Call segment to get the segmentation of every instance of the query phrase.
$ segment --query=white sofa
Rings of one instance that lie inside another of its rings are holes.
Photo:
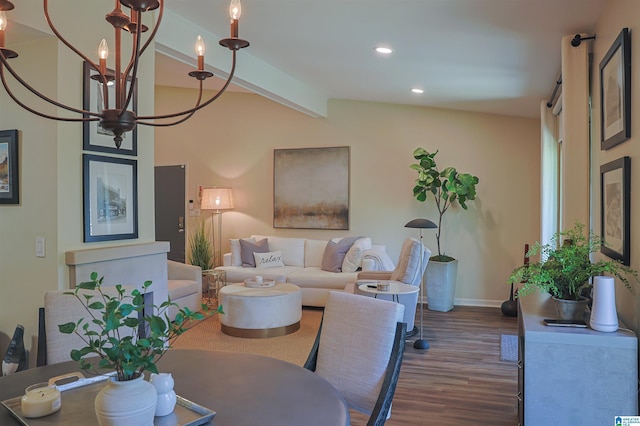
[[[252,235],[253,242],[268,239],[269,251],[282,251],[282,266],[266,268],[242,267],[239,240],[231,240],[231,246],[232,252],[223,255],[223,265],[215,269],[225,271],[227,283],[242,282],[246,279],[251,279],[258,275],[265,279],[291,283],[300,287],[302,294],[302,305],[307,306],[324,307],[329,291],[336,290],[344,290],[347,285],[356,281],[360,271],[367,271],[386,270],[390,266],[392,270],[394,266],[386,253],[384,245],[374,245],[369,242],[369,246],[362,244],[358,244],[351,253],[346,253],[349,259],[357,262],[357,269],[353,272],[331,272],[321,269],[325,249],[329,240],[318,240],[302,238],[279,237],[259,235]]]

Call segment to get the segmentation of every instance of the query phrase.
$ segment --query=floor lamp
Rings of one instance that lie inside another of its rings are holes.
[[[201,210],[212,210],[212,217],[211,221],[212,233],[212,243],[214,247],[214,266],[220,266],[222,258],[221,254],[222,248],[221,244],[222,224],[222,213],[226,210],[234,209],[233,196],[231,188],[205,187],[202,192]],[[217,247],[214,242],[213,221],[214,212],[218,217]]]
[[[421,301],[420,310],[420,338],[414,342],[414,349],[421,349],[425,350],[429,348],[429,344],[423,337],[423,322],[424,300],[425,289],[423,265],[425,255],[422,232],[423,229],[434,229],[438,226],[433,222],[427,219],[418,218],[412,220],[404,226],[408,228],[416,228],[420,230],[420,237],[421,249],[420,262],[421,280],[420,297]]]

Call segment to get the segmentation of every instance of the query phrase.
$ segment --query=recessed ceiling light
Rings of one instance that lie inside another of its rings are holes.
[[[390,48],[380,46],[375,48],[375,51],[381,54],[383,54],[387,55],[392,53],[394,51]]]
[[[412,93],[419,94],[423,94],[424,92],[424,90],[419,88],[412,88],[411,91]]]

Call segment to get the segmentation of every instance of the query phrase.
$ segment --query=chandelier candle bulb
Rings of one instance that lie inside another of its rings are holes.
[[[231,21],[231,37],[236,38],[238,37],[238,21],[241,15],[241,5],[240,0],[232,0],[230,4],[229,10]]]
[[[7,22],[7,20],[6,15],[4,11],[0,11],[0,47],[4,47],[4,32],[6,28]]]
[[[206,47],[203,39],[199,34],[196,39],[195,47],[196,55],[197,53],[198,65],[198,71],[203,71],[204,69],[204,56],[206,49]]]

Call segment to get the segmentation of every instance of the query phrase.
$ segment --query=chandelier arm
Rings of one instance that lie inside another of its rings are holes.
[[[50,19],[48,7],[48,0],[43,0],[44,4],[44,14],[48,25],[56,37],[65,44],[68,48],[74,52],[84,60],[91,64],[92,67],[99,72],[99,68],[97,66],[90,58],[85,55],[79,50],[69,43],[59,32],[53,24],[52,20]]]
[[[228,78],[222,88],[214,95],[204,103],[197,105],[190,109],[175,113],[162,115],[152,116],[139,116],[138,119],[141,120],[147,120],[162,119],[171,118],[193,113],[207,106],[213,102],[221,96],[226,90],[230,84],[235,72],[236,62],[236,50],[232,50],[232,67]],[[200,83],[201,89],[202,92],[202,80]]]
[[[148,126],[161,127],[166,127],[176,125],[186,121],[190,118],[195,114],[196,110],[189,112],[186,116],[178,120],[168,123],[154,123],[138,121],[137,124]],[[200,80],[200,88],[198,98],[196,102],[196,108],[200,103],[202,98],[203,88],[203,82],[204,81]]]
[[[162,20],[164,9],[164,0],[159,1],[160,4],[158,12],[158,17],[156,21],[152,31],[149,36],[146,42],[140,50],[139,56],[141,56],[150,44],[154,39],[159,28]],[[126,69],[124,74],[128,75],[132,67],[133,61],[131,61]],[[142,24],[142,13],[138,11],[138,15],[137,19],[138,23]],[[141,32],[138,36],[139,39]]]
[[[168,123],[156,123],[144,122],[138,121],[137,124],[140,125],[158,127],[167,127],[175,125],[182,123],[186,121],[194,115],[196,111],[192,111],[186,116],[181,119]]]
[[[120,117],[126,111],[135,91],[135,86],[137,83],[137,77],[139,58],[142,53],[140,50],[140,44],[142,24],[141,22],[142,14],[140,11],[136,11],[138,24],[136,27],[133,43],[134,45],[132,49],[132,56],[126,69],[122,76],[123,82],[122,80],[121,86],[127,88],[127,82],[129,79],[128,75],[131,70],[132,63],[133,65],[133,69],[131,77],[131,83],[127,92],[127,96],[121,110]]]
[[[5,66],[10,73],[19,83],[33,94],[45,101],[55,106],[75,113],[94,116],[99,116],[99,114],[68,106],[52,99],[44,95],[31,86],[15,72],[15,70],[9,65],[7,60],[0,49],[0,62],[2,62],[2,66],[0,66],[0,72],[2,75],[3,85],[8,92],[10,92],[8,85],[5,78],[4,71]],[[12,98],[24,108],[38,115],[48,118],[58,119],[36,112],[22,103],[18,101],[16,97],[12,96]],[[93,120],[65,119],[64,121],[95,121]]]
[[[44,118],[60,121],[75,122],[80,122],[97,121],[100,119],[96,117],[92,118],[87,117],[79,118],[71,118],[59,117],[46,114],[38,111],[28,106],[18,99],[10,89],[6,81],[4,71],[4,67],[0,66],[0,78],[5,89],[7,93],[13,100],[17,104],[29,112]],[[3,55],[0,55],[2,60],[4,63],[4,59]]]

